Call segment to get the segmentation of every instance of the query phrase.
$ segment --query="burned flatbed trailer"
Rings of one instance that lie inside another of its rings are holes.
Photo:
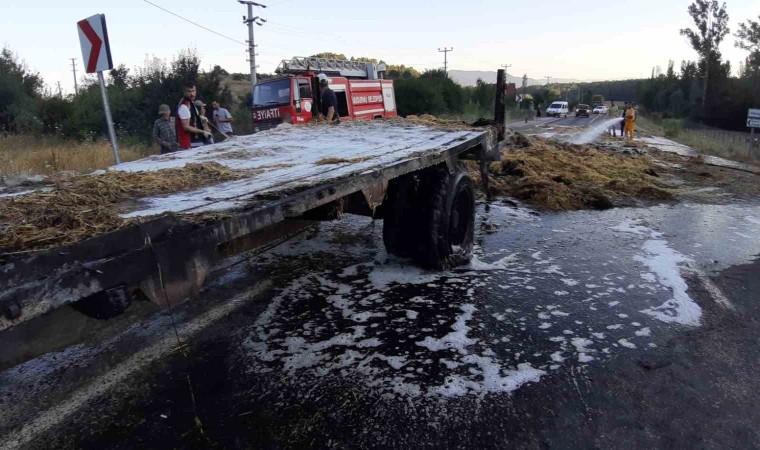
[[[147,158],[115,167],[111,170],[152,171],[210,161],[248,172],[245,177],[204,188],[150,198],[135,199],[124,206],[122,217],[145,217],[145,220],[120,230],[13,260],[0,267],[0,330],[39,316],[66,303],[76,303],[87,310],[87,305],[97,304],[96,313],[107,318],[124,310],[137,295],[162,306],[171,306],[197,293],[208,271],[217,260],[264,244],[303,227],[304,220],[331,218],[338,211],[385,218],[385,243],[391,253],[412,257],[419,263],[434,268],[457,263],[455,252],[469,252],[467,235],[451,243],[451,249],[412,248],[424,233],[446,234],[449,230],[431,230],[417,211],[435,203],[434,197],[452,195],[446,191],[461,185],[465,192],[446,207],[446,198],[438,198],[438,214],[474,215],[472,182],[460,167],[459,159],[494,160],[499,158],[498,127],[450,129],[400,120],[349,123],[336,126],[284,127],[202,148]],[[212,218],[200,225],[182,219],[187,214],[210,214]],[[472,233],[472,217],[457,218],[463,223],[454,232]],[[440,238],[432,245],[441,246]]]
[[[245,172],[241,178],[198,189],[147,198],[135,198],[120,207],[122,217],[136,220],[134,225],[57,248],[14,255],[0,263],[0,333],[67,304],[97,318],[109,318],[123,313],[134,299],[145,299],[166,308],[196,295],[213,265],[226,257],[266,245],[303,229],[308,222],[339,217],[342,212],[365,215],[383,219],[383,240],[389,253],[410,258],[421,266],[438,269],[467,262],[473,246],[475,199],[473,182],[461,164],[462,160],[479,160],[481,177],[488,193],[487,161],[499,160],[505,136],[505,71],[498,71],[494,121],[480,121],[480,127],[394,119],[333,125],[296,127],[285,125],[268,131],[193,150],[158,155],[110,168],[121,171],[158,171],[194,163],[212,162]]]

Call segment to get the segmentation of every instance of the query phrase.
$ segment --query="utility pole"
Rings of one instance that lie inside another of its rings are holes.
[[[438,48],[439,53],[444,53],[444,72],[448,75],[447,55],[448,53],[453,51],[453,46],[452,48],[448,48],[444,47],[443,49]]]
[[[247,7],[247,16],[243,16],[243,23],[248,26],[249,37],[248,42],[249,52],[250,72],[251,86],[252,92],[257,82],[256,71],[257,66],[255,61],[257,44],[256,46],[254,39],[254,24],[262,27],[266,20],[258,16],[253,17],[253,6],[266,8],[266,5],[246,0],[238,0],[240,4],[245,4]]]
[[[554,76],[547,76],[549,75],[545,76],[545,77],[547,80],[547,86],[549,85],[550,81],[553,77]]]
[[[74,82],[75,95],[78,95],[78,89],[76,71],[76,58],[70,58],[72,65],[72,70],[73,74]]]
[[[62,97],[62,90],[61,83],[59,80],[57,83],[58,93],[59,97]]]
[[[506,77],[509,77],[508,70],[508,69],[513,66],[510,64],[501,65],[501,67],[505,69],[505,73]]]

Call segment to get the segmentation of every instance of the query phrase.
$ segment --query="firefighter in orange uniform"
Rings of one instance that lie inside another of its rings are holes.
[[[624,116],[625,118],[625,128],[624,128],[626,140],[631,141],[634,139],[636,112],[632,105],[627,105]]]

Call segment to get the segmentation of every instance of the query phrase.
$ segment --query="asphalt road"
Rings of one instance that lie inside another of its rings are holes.
[[[574,112],[566,118],[562,117],[558,118],[554,117],[542,117],[527,123],[523,120],[508,124],[511,129],[519,131],[532,128],[545,127],[554,127],[558,126],[583,128],[591,126],[599,122],[607,119],[607,115],[592,115],[589,117],[575,117]]]
[[[558,120],[550,122],[551,126],[559,126],[582,127],[586,127],[594,125],[598,121],[602,121],[607,119],[607,115],[595,115],[593,114],[589,117],[577,117],[573,114],[569,114],[567,118],[561,118]]]
[[[54,318],[86,336],[75,342],[59,341],[55,350],[21,364],[7,363],[0,375],[0,448],[643,448],[751,448],[760,446],[760,384],[758,363],[760,276],[760,201],[754,198],[717,203],[688,203],[542,215],[516,204],[499,201],[479,204],[476,256],[470,266],[447,272],[425,272],[386,254],[381,243],[381,223],[350,216],[339,222],[327,222],[264,254],[245,254],[217,267],[201,297],[172,311],[156,311],[148,304],[136,304],[127,316],[103,325],[62,309]]]

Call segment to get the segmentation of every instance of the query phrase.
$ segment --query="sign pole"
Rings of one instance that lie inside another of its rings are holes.
[[[97,73],[101,94],[109,137],[113,151],[116,165],[121,163],[110,107],[108,100],[103,71],[113,69],[113,65],[108,36],[105,15],[97,14],[77,22],[77,26],[85,69],[87,73]]]
[[[100,88],[104,109],[109,136],[110,141],[113,151],[116,165],[121,164],[118,147],[109,104],[106,89],[103,73],[102,71],[97,71]]]
[[[751,129],[749,141],[748,153],[748,157],[751,161],[752,159],[752,152],[754,141],[754,137],[755,129],[753,126]]]

